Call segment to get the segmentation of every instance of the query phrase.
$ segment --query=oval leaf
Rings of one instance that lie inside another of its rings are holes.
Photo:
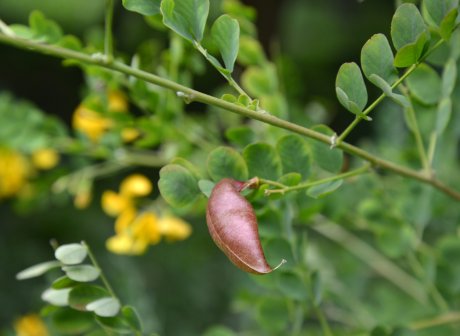
[[[95,280],[99,277],[100,273],[100,270],[90,265],[79,265],[75,266],[66,266],[61,269],[66,273],[67,277],[75,281],[82,282],[90,282]]]
[[[259,238],[257,220],[253,209],[251,205],[239,192],[246,186],[244,182],[237,181],[230,179],[222,179],[214,188],[209,199],[206,212],[206,218],[209,231],[212,238],[216,244],[238,268],[250,273],[259,274],[265,274],[274,271],[266,262]]]
[[[425,23],[418,9],[414,4],[406,3],[398,7],[392,19],[391,28],[391,35],[393,44],[398,51],[405,46],[415,43],[419,39],[420,35],[428,33]]]
[[[81,263],[85,259],[87,255],[87,249],[84,245],[80,244],[69,244],[60,246],[56,249],[55,254],[56,259],[67,265],[73,265]]]
[[[55,289],[49,288],[43,292],[41,296],[42,300],[43,300],[53,305],[58,306],[67,306],[69,303],[69,294],[71,290],[70,288],[57,290]]]
[[[271,145],[263,143],[256,143],[248,146],[244,149],[243,156],[247,163],[250,177],[258,177],[273,180],[277,180],[282,173],[282,164],[279,156],[277,152]]]
[[[364,45],[361,52],[361,66],[364,74],[372,83],[371,76],[376,75],[385,80],[390,85],[394,83],[398,78],[398,74],[396,69],[394,66],[394,57],[389,43],[385,35],[381,34],[375,34]]]
[[[61,266],[61,264],[57,261],[47,261],[49,262],[45,262],[37,264],[26,269],[16,274],[16,279],[19,280],[23,280],[32,278],[40,276],[44,274],[50,270],[57,267]]]
[[[118,300],[112,297],[105,297],[107,298],[102,298],[92,302],[86,305],[86,310],[88,311],[92,311],[97,315],[103,317],[112,317],[117,315],[121,308],[120,304]]]
[[[340,102],[346,109],[355,114],[358,114],[363,111],[367,103],[368,96],[367,91],[361,71],[359,67],[356,63],[352,62],[350,63],[346,63],[341,66],[338,72],[336,80],[336,86],[337,96]]]
[[[203,39],[203,34],[209,12],[209,0],[162,0],[161,3],[160,9],[163,16],[163,23],[169,28],[189,41],[195,41],[199,42]]]
[[[77,286],[70,290],[69,297],[69,304],[72,308],[83,311],[86,311],[86,306],[90,303],[109,296],[108,292],[103,288],[99,286],[89,285],[83,284]]]
[[[327,144],[322,143],[315,141],[309,140],[312,147],[313,151],[314,162],[321,168],[329,172],[336,173],[340,171],[342,167],[343,163],[343,152],[336,148],[331,149]],[[334,133],[330,128],[324,125],[319,125],[311,128],[319,132],[327,135],[331,137]]]
[[[158,184],[159,189],[162,196],[168,203],[175,207],[183,207],[192,203],[200,193],[196,179],[188,170],[181,166],[174,164],[170,164],[160,169],[160,178]]]
[[[161,0],[123,0],[122,2],[124,7],[128,10],[131,11],[147,16],[151,16],[160,13],[160,8]]]
[[[209,153],[207,160],[207,166],[208,172],[211,177],[214,181],[218,181],[226,177],[232,178],[238,180],[248,180],[248,169],[246,163],[241,155],[237,151],[232,148],[223,146],[215,149]]]
[[[76,281],[69,279],[66,275],[55,280],[52,284],[52,288],[55,289],[59,289],[70,288],[75,286],[79,284]]]
[[[124,306],[122,309],[122,314],[125,319],[132,328],[133,329],[137,331],[142,331],[142,326],[140,318],[135,308],[131,306]]]
[[[425,63],[419,65],[417,68],[406,80],[407,85],[410,91],[412,96],[416,98],[419,101],[425,104],[430,105],[436,104],[440,100],[441,94],[441,86],[442,84],[441,79],[436,71]]]
[[[220,52],[226,68],[229,72],[233,72],[235,62],[238,54],[239,46],[239,39],[240,31],[238,21],[225,14],[217,19],[214,23],[211,30],[212,37],[214,42],[218,48]]]
[[[302,178],[305,179],[310,175],[311,167],[310,150],[307,144],[303,138],[297,135],[287,135],[279,140],[276,146],[278,152],[282,162],[283,170],[283,174],[293,173],[297,173],[301,174]]]
[[[424,0],[423,5],[433,23],[439,27],[440,27],[443,20],[450,14],[452,10],[457,8],[459,4],[459,0]]]
[[[337,181],[333,181],[325,183],[315,186],[312,187],[307,190],[307,195],[313,198],[318,198],[323,197],[331,193],[337,189],[342,185],[343,181],[344,180],[335,180]]]

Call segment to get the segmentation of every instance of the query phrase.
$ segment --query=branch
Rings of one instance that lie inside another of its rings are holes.
[[[104,58],[96,57],[80,52],[52,45],[43,44],[38,42],[10,36],[0,33],[0,43],[8,44],[19,48],[33,51],[65,59],[72,59],[85,63],[99,66],[141,79],[164,88],[184,93],[190,97],[195,101],[221,108],[228,111],[290,131],[329,145],[331,144],[331,138],[326,135],[288,121],[281,119],[269,114],[251,110],[195,90],[158,76],[129,66],[118,61],[109,62]],[[345,152],[369,162],[374,166],[394,173],[409,178],[431,185],[452,198],[460,201],[460,193],[452,189],[434,177],[426,174],[394,163],[380,158],[370,153],[348,143],[343,142],[335,146]]]

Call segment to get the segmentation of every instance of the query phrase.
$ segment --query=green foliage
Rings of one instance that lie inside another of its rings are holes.
[[[268,144],[262,143],[255,143],[257,144],[252,144],[246,147],[243,152],[243,156],[246,161],[248,168],[249,176],[253,177],[255,176],[266,179],[275,180],[282,174],[282,165],[281,160],[277,152],[273,147]]]
[[[355,63],[345,63],[340,68],[336,80],[336,94],[341,104],[349,111],[357,115],[361,115],[367,103],[368,96],[366,87],[359,66]]]
[[[238,21],[234,19],[227,15],[222,15],[215,21],[212,27],[212,37],[220,52],[224,62],[226,68],[230,73],[233,72],[235,62],[238,54],[239,44],[239,37],[240,33]]]
[[[195,200],[199,192],[199,191],[195,177],[185,168],[176,164],[171,164],[162,168],[160,172],[160,178],[158,184],[159,189],[164,199],[169,203],[177,207],[182,207],[187,205]]]
[[[136,12],[143,15],[150,16],[155,15],[160,13],[160,8],[161,0],[123,0],[123,6],[128,10]]]
[[[248,179],[248,169],[245,162],[243,158],[238,152],[233,149],[229,147],[219,147],[209,153],[207,160],[207,166],[208,172],[212,179],[217,182],[224,178],[228,177],[234,179],[243,181]]]
[[[372,80],[373,76],[378,76],[391,86],[398,78],[398,74],[396,69],[394,66],[394,57],[389,43],[385,35],[381,34],[375,34],[364,45],[361,52],[361,65],[364,75],[374,84],[378,86],[378,83],[376,83]]]

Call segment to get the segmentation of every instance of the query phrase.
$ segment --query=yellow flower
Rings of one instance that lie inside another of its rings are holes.
[[[45,325],[38,315],[34,314],[30,314],[22,317],[15,322],[14,327],[17,336],[48,336],[49,334],[47,329]]]
[[[32,163],[35,167],[39,169],[46,170],[50,169],[54,167],[58,164],[59,160],[59,155],[54,149],[48,148],[44,148],[46,149],[40,149],[32,153]]]
[[[135,197],[146,196],[151,193],[152,189],[152,185],[149,179],[142,175],[138,174],[134,174],[125,178],[122,182],[120,188],[120,193],[125,196],[130,197]]]
[[[122,140],[126,143],[131,142],[138,138],[140,135],[140,131],[135,128],[131,127],[127,127],[122,129],[121,134]]]
[[[157,244],[161,239],[161,234],[157,218],[154,213],[148,212],[144,212],[137,218],[133,225],[133,235],[140,238],[145,239],[151,244]]]
[[[160,219],[158,224],[161,232],[161,234],[165,236],[167,240],[172,241],[183,240],[189,237],[192,231],[190,224],[177,217],[168,215],[161,218]]]
[[[126,231],[134,221],[135,220],[137,215],[136,210],[132,207],[127,207],[118,217],[116,220],[115,225],[115,231],[117,234],[121,234],[126,232]]]
[[[122,91],[116,90],[112,90],[107,93],[108,102],[108,110],[112,112],[125,112],[128,110],[128,106],[127,99],[125,95]]]
[[[27,178],[29,174],[28,164],[25,158],[20,153],[5,147],[0,147],[0,199],[13,196],[20,192],[27,182]]]
[[[82,133],[88,137],[91,141],[96,142],[100,139],[105,132],[112,126],[111,120],[102,116],[96,111],[88,108],[81,104],[80,104],[75,111],[73,115],[72,124],[74,129]]]
[[[112,237],[107,240],[106,245],[107,249],[112,252],[117,254],[132,255],[139,255],[144,253],[147,249],[148,245],[148,241],[145,239],[141,239],[132,237],[129,233],[124,233],[122,234],[118,234]]]
[[[132,203],[130,198],[110,190],[108,190],[103,192],[102,199],[102,208],[108,215],[112,216],[116,216],[120,214],[129,207],[130,207]]]

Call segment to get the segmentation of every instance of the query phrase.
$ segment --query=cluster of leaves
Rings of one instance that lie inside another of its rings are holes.
[[[104,278],[102,282],[104,286],[93,284],[103,276],[100,269],[90,254],[91,264],[84,263],[89,253],[89,248],[85,243],[60,245],[55,251],[55,260],[41,263],[30,267],[17,274],[17,280],[23,280],[40,276],[56,268],[60,268],[65,275],[57,278],[42,294],[42,299],[50,305],[43,308],[42,314],[51,318],[53,331],[63,334],[81,334],[102,335],[114,332],[118,334],[136,334],[142,332],[141,322],[134,308],[130,306],[123,307]]]

